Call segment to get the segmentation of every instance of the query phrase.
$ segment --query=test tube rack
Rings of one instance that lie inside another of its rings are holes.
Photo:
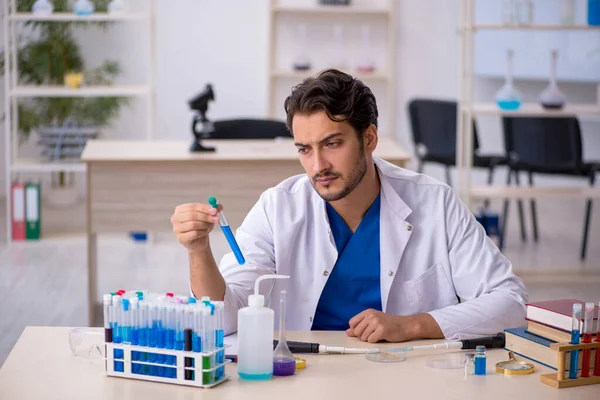
[[[557,373],[545,374],[540,376],[540,380],[541,382],[559,389],[564,388],[595,384],[600,384],[600,376],[596,376],[591,373],[589,377],[582,377],[578,375],[578,377],[574,379],[569,379],[567,373],[565,373],[565,358],[567,353],[575,350],[579,351],[590,348],[593,353],[598,348],[600,348],[600,342],[595,341],[591,343],[572,344],[568,343],[551,343],[550,348],[557,351],[558,362],[557,367]]]
[[[206,352],[197,352],[165,349],[127,344],[118,344],[110,342],[105,342],[105,374],[108,376],[182,385],[204,388],[209,388],[219,385],[231,377],[225,373],[225,365],[232,361],[224,358],[225,349],[228,345]],[[210,368],[203,368],[208,357]],[[140,354],[145,354],[144,361],[140,360]],[[219,363],[213,361],[219,358],[223,360]],[[147,360],[147,355],[151,355],[152,361]],[[224,357],[217,357],[219,353]]]

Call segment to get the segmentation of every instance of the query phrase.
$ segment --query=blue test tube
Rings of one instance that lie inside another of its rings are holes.
[[[245,264],[245,260],[236,240],[228,223],[222,210],[218,212],[219,219],[219,223],[224,234],[239,264],[241,265]],[[210,197],[208,200],[209,204],[214,208],[218,210],[219,205],[215,197]]]
[[[582,303],[574,303],[572,310],[572,323],[571,344],[579,344],[580,340],[580,336],[582,313]],[[578,358],[579,350],[574,350],[570,352],[569,379],[577,379],[578,373],[578,365],[579,367]]]
[[[166,348],[166,304],[167,306],[165,297],[161,297],[157,300],[159,301],[157,310],[158,314],[157,321],[158,319],[157,330],[157,337],[156,348]],[[161,364],[166,364],[166,356],[162,354],[157,354],[157,362]],[[162,367],[159,367],[159,376],[163,376],[162,374],[163,370]]]
[[[175,309],[176,315],[175,320],[176,324],[175,337],[175,350],[184,350],[184,325],[183,327],[184,321],[184,306],[179,298],[176,301],[176,305]]]
[[[224,348],[224,302],[218,301],[214,302],[215,306],[215,332],[216,348]],[[225,350],[223,349],[217,353],[216,360],[216,364],[223,364],[225,355]],[[224,367],[222,366],[217,369],[217,375],[216,379],[218,380],[222,378],[224,374]]]
[[[148,303],[145,301],[140,301],[139,306],[138,318],[139,320],[139,346],[148,347]],[[148,359],[147,352],[140,352],[139,357],[139,361],[146,362]],[[146,365],[141,365],[137,373],[147,374],[148,369]]]
[[[211,312],[211,308],[208,306],[203,307],[202,329],[203,333],[202,338],[203,353],[208,353],[213,350],[212,345],[214,337],[214,334],[212,330]],[[203,354],[202,359],[202,369],[204,370],[209,369],[213,367],[212,356],[207,354]],[[202,371],[202,384],[207,385],[213,383],[212,376],[212,372],[208,371]]]
[[[192,338],[192,348],[194,352],[202,352],[202,316],[203,304],[197,303],[194,309],[194,324]]]

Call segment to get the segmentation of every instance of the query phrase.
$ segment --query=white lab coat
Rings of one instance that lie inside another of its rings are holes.
[[[523,324],[527,294],[522,281],[513,274],[511,264],[499,251],[467,208],[455,195],[450,187],[429,177],[400,168],[380,159],[374,158],[381,182],[380,237],[380,285],[383,311],[395,315],[410,315],[418,313],[431,313],[447,339],[461,339],[490,334]],[[255,279],[263,274],[274,273],[289,275],[290,279],[262,281],[260,291],[278,315],[280,290],[287,289],[287,328],[293,330],[310,330],[321,293],[337,260],[337,250],[329,225],[324,200],[316,193],[307,175],[297,175],[264,192],[236,232],[236,238],[247,262],[241,267],[232,253],[224,255],[219,267],[226,282],[225,305],[225,329],[227,334],[237,331],[237,310],[247,305],[248,295],[253,292]]]

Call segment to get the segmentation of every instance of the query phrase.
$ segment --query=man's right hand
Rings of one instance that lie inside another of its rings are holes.
[[[219,220],[218,215],[218,211],[222,210],[222,206],[219,204],[219,210],[215,209],[211,205],[196,203],[190,203],[177,206],[171,218],[174,233],[181,244],[186,247],[189,252],[201,252],[206,250],[209,245],[209,234]]]

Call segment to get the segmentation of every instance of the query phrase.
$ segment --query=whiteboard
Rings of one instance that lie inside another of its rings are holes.
[[[513,70],[516,79],[547,80],[550,75],[551,58],[550,53],[552,49],[558,49],[557,76],[560,81],[600,82],[600,30],[560,31],[525,30],[477,30],[474,37],[474,75],[484,77],[504,77],[506,68],[506,49],[514,49]],[[533,0],[533,25],[555,25],[560,23],[562,0]],[[502,0],[475,0],[475,24],[501,24]],[[587,25],[587,0],[575,0],[575,25]]]

